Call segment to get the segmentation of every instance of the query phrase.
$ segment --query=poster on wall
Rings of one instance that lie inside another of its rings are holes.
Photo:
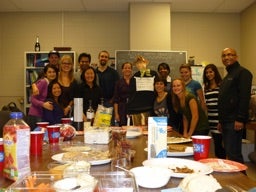
[[[193,65],[195,66],[191,66],[192,74],[192,79],[196,80],[197,81],[203,86],[203,76],[204,66],[200,65]]]

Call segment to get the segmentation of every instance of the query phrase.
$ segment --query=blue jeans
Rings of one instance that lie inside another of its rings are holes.
[[[237,162],[244,163],[243,157],[242,154],[242,142],[243,130],[239,130],[239,131],[234,130],[234,122],[230,122],[228,123],[221,123],[224,146],[228,159],[232,160]]]

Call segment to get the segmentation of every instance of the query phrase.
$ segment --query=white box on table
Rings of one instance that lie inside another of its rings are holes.
[[[167,157],[167,117],[149,117],[148,120],[148,159],[153,158],[162,158]]]
[[[108,144],[110,142],[111,138],[111,131],[110,127],[89,127],[84,129],[84,143],[91,144]]]

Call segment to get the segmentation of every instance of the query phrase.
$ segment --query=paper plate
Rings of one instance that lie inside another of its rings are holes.
[[[168,168],[172,170],[176,170],[178,168],[187,168],[193,170],[193,173],[209,174],[213,172],[213,169],[209,166],[197,161],[179,158],[154,158],[152,159],[146,160],[141,163],[145,166],[152,166],[163,167]],[[172,175],[172,177],[183,178],[192,173],[173,172]]]
[[[247,169],[247,166],[243,164],[233,161],[224,159],[212,158],[207,158],[209,159],[204,159],[200,160],[200,162],[205,164],[211,167],[212,167],[213,171],[218,172],[236,172],[243,171]]]

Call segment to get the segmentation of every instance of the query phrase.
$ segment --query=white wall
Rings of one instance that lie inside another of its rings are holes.
[[[0,13],[0,85],[1,89],[0,94],[0,107],[10,101],[18,102],[17,99],[23,96],[23,84],[24,80],[23,75],[24,51],[33,51],[35,36],[39,34],[42,50],[47,51],[51,50],[54,46],[69,46],[79,54],[84,51],[92,54],[92,61],[97,62],[98,51],[106,49],[114,56],[114,50],[129,49],[129,13],[99,13],[69,12],[67,13]],[[171,50],[187,50],[189,55],[195,55],[196,63],[200,63],[204,61],[214,63],[219,66],[222,66],[220,59],[220,53],[223,48],[228,47],[235,47],[240,54],[240,14],[208,14],[176,13],[172,13],[171,18]],[[243,22],[248,19],[244,17]]]

